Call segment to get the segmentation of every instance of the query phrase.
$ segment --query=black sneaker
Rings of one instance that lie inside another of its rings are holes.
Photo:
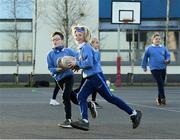
[[[131,119],[133,124],[132,126],[133,128],[134,129],[138,127],[140,123],[142,115],[141,111],[137,110],[136,109],[137,114],[135,115],[130,116]]]
[[[89,101],[88,103],[88,107],[91,113],[92,118],[94,118],[94,120],[97,116],[98,115],[97,112],[95,103],[93,101]]]
[[[96,106],[96,109],[101,109],[103,107],[100,105],[96,102],[94,102]]]
[[[74,128],[80,129],[81,130],[88,131],[89,129],[89,122],[86,122],[82,119],[74,122],[71,122],[71,126]]]
[[[161,104],[164,105],[166,105],[166,99],[164,98],[161,99]]]
[[[67,128],[72,128],[71,124],[70,126],[71,120],[72,119],[67,119],[62,123],[57,125],[60,127]]]
[[[156,98],[156,105],[160,106],[161,104],[161,99],[160,98]]]

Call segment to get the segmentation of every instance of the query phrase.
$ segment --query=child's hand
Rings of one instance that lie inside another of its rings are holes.
[[[78,67],[77,65],[72,68],[72,69],[74,72],[78,72],[80,70],[79,65]]]
[[[68,68],[69,68],[73,69],[76,65],[76,61],[71,61],[70,63],[69,61]]]

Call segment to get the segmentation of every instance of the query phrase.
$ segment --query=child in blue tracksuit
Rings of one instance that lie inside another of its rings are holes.
[[[161,38],[159,33],[155,33],[152,37],[152,45],[150,45],[146,48],[143,59],[141,65],[143,69],[146,73],[147,69],[147,66],[149,61],[149,66],[152,74],[157,83],[158,89],[158,96],[156,99],[157,106],[158,105],[166,105],[166,100],[164,88],[164,83],[166,75],[166,68],[168,63],[169,65],[170,61],[170,53],[169,53],[167,48],[159,43],[161,43]]]
[[[72,29],[72,33],[76,42],[79,46],[78,45],[79,52],[79,56],[76,62],[73,62],[68,66],[72,68],[76,66],[83,70],[83,78],[87,78],[86,79],[79,92],[78,93],[78,99],[80,106],[81,118],[82,119],[74,122],[71,122],[71,126],[78,129],[85,130],[89,130],[89,125],[87,107],[87,99],[90,94],[96,91],[105,99],[109,102],[115,105],[129,114],[133,124],[133,128],[137,128],[140,122],[142,116],[141,112],[142,111],[134,110],[130,107],[122,100],[111,93],[109,88],[106,83],[104,77],[98,57],[89,42],[91,35],[89,29],[85,26],[73,26]]]
[[[67,69],[62,67],[58,67],[57,64],[57,60],[63,57],[64,56],[74,56],[74,58],[77,54],[77,52],[72,49],[68,48],[65,48],[63,45],[64,36],[63,35],[61,32],[54,32],[51,37],[53,46],[52,50],[48,53],[47,57],[48,69],[51,74],[54,78],[56,82],[55,88],[54,89],[53,96],[50,102],[50,104],[54,105],[58,105],[58,101],[57,103],[56,98],[58,92],[60,88],[63,89],[63,101],[65,112],[65,118],[66,118],[64,122],[60,124],[58,124],[59,126],[67,128],[72,126],[70,125],[71,119],[71,106],[70,97],[73,85],[74,80],[73,77],[73,72],[71,69]]]
[[[99,46],[99,42],[97,38],[92,38],[91,43],[92,47],[93,47],[96,54],[94,54],[98,56],[97,57],[98,61],[100,61],[100,57]],[[96,108],[100,108],[98,109],[102,108],[102,106],[98,104],[96,100],[97,92],[96,91],[92,93],[92,100],[95,104]],[[81,87],[85,81],[86,79],[82,77],[81,82],[79,87],[72,92],[78,93],[80,91]]]

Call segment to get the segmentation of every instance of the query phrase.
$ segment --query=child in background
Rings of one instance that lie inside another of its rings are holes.
[[[147,70],[147,66],[149,63],[150,70],[152,75],[156,81],[157,82],[158,90],[158,96],[156,99],[157,106],[158,105],[166,105],[166,98],[164,88],[164,83],[166,75],[166,68],[168,63],[169,65],[170,61],[170,54],[165,46],[161,44],[161,38],[159,33],[156,33],[152,36],[151,41],[152,39],[152,44],[147,47],[144,54],[141,65],[144,71],[146,72]]]
[[[96,38],[92,38],[91,43],[92,47],[96,50],[95,51],[97,54],[99,58],[99,62],[100,60],[100,54],[99,50],[100,50],[99,40]],[[96,101],[97,92],[93,92],[92,95],[92,100],[95,104],[97,109],[98,108],[102,108],[103,107],[99,105]]]
[[[90,30],[85,26],[73,26],[72,29],[72,33],[74,37],[75,41],[78,45],[79,52],[79,56],[76,62],[69,63],[69,67],[72,68],[78,66],[82,71],[83,78],[85,78],[85,81],[82,86],[79,92],[78,93],[78,100],[80,105],[81,119],[77,121],[73,122],[71,122],[71,126],[75,128],[87,131],[89,130],[89,124],[87,108],[87,100],[88,96],[94,92],[98,92],[104,99],[111,103],[115,105],[120,109],[124,110],[127,114],[129,114],[130,118],[132,121],[132,125],[133,129],[137,128],[139,126],[142,114],[141,111],[135,110],[133,109],[129,106],[121,99],[111,93],[109,88],[107,85],[103,75],[100,63],[100,59],[98,58],[97,57],[96,53],[90,44],[89,41],[91,37]]]

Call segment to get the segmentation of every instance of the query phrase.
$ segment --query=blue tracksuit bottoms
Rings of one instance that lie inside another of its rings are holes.
[[[158,69],[160,70],[156,69],[158,70],[151,70],[151,72],[153,76],[156,81],[158,88],[158,98],[160,99],[167,98],[165,96],[164,85],[166,74],[166,69]]]
[[[130,115],[133,113],[133,109],[128,105],[121,99],[118,97],[113,95],[110,90],[108,86],[105,81],[103,73],[99,73],[92,76],[88,77],[87,77],[78,94],[78,99],[80,107],[81,115],[82,115],[82,119],[87,119],[88,121],[88,115],[87,100],[88,96],[95,91],[99,93],[101,97],[102,97],[107,101],[115,105],[126,112]]]

